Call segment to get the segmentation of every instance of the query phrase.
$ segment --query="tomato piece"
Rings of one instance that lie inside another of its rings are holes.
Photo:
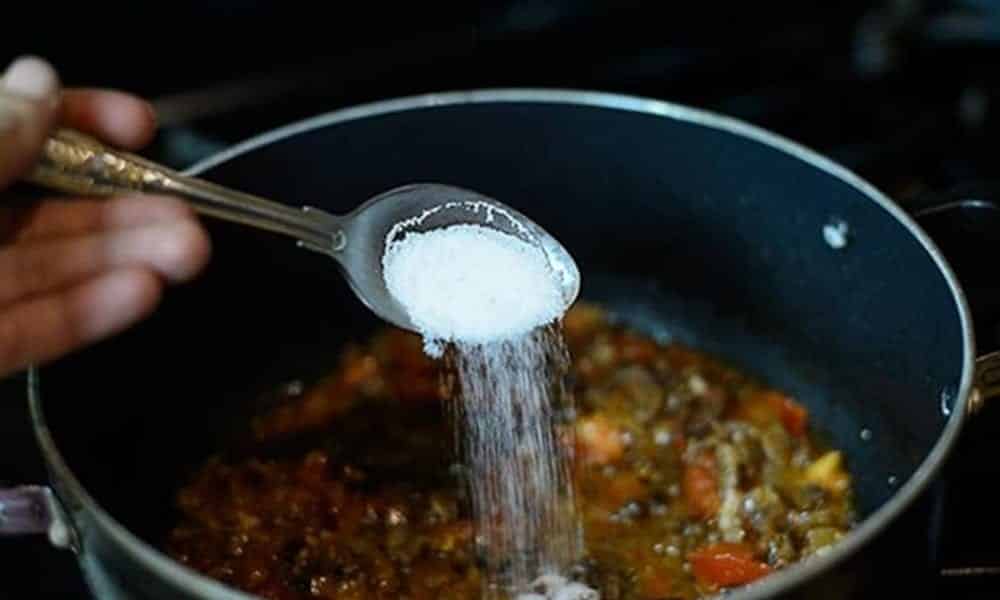
[[[798,437],[805,435],[808,416],[807,410],[800,404],[789,397],[779,393],[773,392],[769,394],[769,399],[778,414],[781,421],[787,431],[792,435]]]
[[[692,464],[686,465],[682,478],[682,491],[686,502],[690,511],[699,518],[706,519],[710,518],[717,514],[721,504],[721,500],[718,488],[716,468],[714,460],[711,456],[705,455]]]
[[[806,408],[788,396],[777,391],[769,390],[755,393],[740,404],[734,416],[741,419],[760,425],[765,425],[773,419],[778,419],[789,434],[796,437],[803,437],[807,431],[808,412]]]
[[[719,543],[691,551],[687,556],[697,581],[705,585],[727,587],[746,584],[770,574],[772,570],[770,566],[755,559],[752,548],[744,544],[726,543]]]

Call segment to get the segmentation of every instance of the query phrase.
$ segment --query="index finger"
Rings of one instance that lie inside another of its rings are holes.
[[[155,114],[151,104],[133,95],[113,90],[77,88],[64,90],[62,98],[61,123],[95,136],[111,144],[125,149],[136,150],[148,144],[154,135],[156,124]]]
[[[0,310],[0,376],[4,376],[33,364],[40,364],[56,359],[70,352],[113,335],[146,317],[155,309],[162,293],[162,282],[149,270],[131,267],[111,271],[51,295],[43,296]]]

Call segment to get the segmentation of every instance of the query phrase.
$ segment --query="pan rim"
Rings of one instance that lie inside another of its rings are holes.
[[[907,481],[884,503],[827,553],[787,567],[758,583],[731,591],[727,596],[733,600],[759,600],[793,588],[833,568],[866,545],[905,510],[929,484],[952,449],[967,416],[967,402],[972,389],[976,349],[971,316],[965,295],[950,265],[927,234],[900,207],[869,182],[833,160],[783,136],[741,120],[697,108],[656,99],[596,91],[550,88],[496,88],[423,94],[368,103],[332,111],[259,134],[199,162],[183,171],[194,176],[253,150],[305,132],[345,122],[418,109],[481,103],[532,103],[565,104],[642,113],[695,124],[743,137],[797,158],[858,190],[899,222],[920,243],[947,282],[957,309],[962,332],[963,360],[962,371],[953,409],[939,438]],[[90,512],[99,530],[119,544],[149,570],[204,597],[247,600],[253,597],[179,564],[133,534],[98,505],[66,465],[45,423],[41,400],[40,375],[35,367],[29,371],[28,396],[36,437],[46,461],[74,499]]]

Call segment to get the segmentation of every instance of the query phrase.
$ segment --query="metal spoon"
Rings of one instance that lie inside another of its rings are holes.
[[[410,231],[423,231],[463,223],[490,227],[518,237],[543,250],[560,284],[566,307],[576,299],[580,284],[579,272],[570,254],[551,236],[524,215],[497,201],[472,191],[440,184],[414,184],[393,189],[369,199],[346,215],[335,215],[307,206],[295,208],[178,173],[166,167],[134,155],[107,147],[98,141],[75,131],[62,129],[57,131],[48,139],[38,162],[24,180],[50,189],[80,195],[107,195],[134,192],[164,193],[186,198],[200,214],[290,236],[297,240],[299,246],[332,256],[338,263],[358,298],[381,318],[404,329],[415,329],[406,311],[387,291],[382,272],[382,258],[388,243]]]

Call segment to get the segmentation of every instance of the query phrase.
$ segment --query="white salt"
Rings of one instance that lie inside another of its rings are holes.
[[[383,272],[388,291],[405,309],[427,343],[429,353],[439,356],[441,343],[459,341],[478,344],[516,338],[559,318],[565,308],[558,281],[543,251],[515,236],[478,225],[460,224],[424,232],[410,232],[389,245],[383,258]]]
[[[465,224],[389,236],[382,269],[388,291],[403,307],[425,340],[425,352],[439,358],[446,344],[455,349],[448,358],[457,376],[453,385],[461,401],[449,404],[459,447],[468,471],[468,493],[481,556],[489,580],[518,593],[520,600],[593,600],[599,597],[595,591],[557,575],[544,576],[531,585],[537,574],[567,572],[580,558],[582,542],[570,473],[570,449],[560,442],[557,412],[573,409],[572,398],[562,386],[570,362],[558,325],[566,306],[560,287],[561,271],[550,264],[544,250],[519,238],[488,227]]]
[[[550,596],[552,600],[599,600],[600,596],[596,591],[580,583],[571,582],[563,586]]]
[[[522,593],[517,596],[515,600],[600,600],[600,594],[595,590],[577,582],[572,582],[561,576],[552,574],[548,574],[540,577],[532,583],[533,592]]]

